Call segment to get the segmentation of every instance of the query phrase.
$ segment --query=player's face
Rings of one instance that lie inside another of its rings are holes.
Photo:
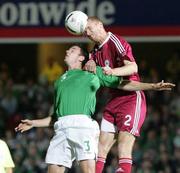
[[[85,37],[86,36],[91,40],[95,42],[99,42],[99,41],[101,37],[101,24],[95,21],[89,20],[88,20],[84,33]]]
[[[79,61],[80,54],[81,50],[80,47],[76,46],[73,46],[67,50],[66,53],[64,61],[65,61],[67,65],[71,65],[76,62]]]

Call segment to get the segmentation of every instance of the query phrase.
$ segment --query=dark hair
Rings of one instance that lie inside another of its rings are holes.
[[[69,47],[76,46],[80,48],[80,55],[84,56],[84,60],[82,62],[82,68],[84,66],[89,59],[89,53],[86,47],[85,46],[85,45],[77,43],[73,44]]]
[[[82,62],[82,66],[84,66],[87,62],[89,59],[89,53],[85,47],[81,45],[79,46],[81,50],[81,55],[85,56],[84,57],[84,60]]]
[[[80,51],[80,55],[84,56],[84,60],[82,62],[82,68],[84,66],[89,59],[89,53],[86,47],[85,46],[85,45],[77,43],[78,44],[74,44],[71,46],[76,46],[80,48],[81,52]]]

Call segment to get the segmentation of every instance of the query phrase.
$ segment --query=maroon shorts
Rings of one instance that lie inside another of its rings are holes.
[[[109,102],[106,106],[103,114],[103,118],[108,121],[112,123],[116,126],[118,131],[126,131],[136,136],[140,136],[140,130],[143,123],[145,119],[146,115],[146,101],[144,93],[141,91],[137,91],[133,94],[122,96],[116,97]]]

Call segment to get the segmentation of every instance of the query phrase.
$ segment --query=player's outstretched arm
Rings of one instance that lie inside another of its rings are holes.
[[[21,133],[25,131],[29,130],[34,127],[46,127],[50,126],[50,125],[52,118],[50,115],[49,117],[41,119],[31,120],[27,119],[23,120],[21,120],[21,122],[15,129],[15,131],[20,131]]]
[[[167,83],[163,81],[162,81],[158,83],[146,83],[134,81],[123,80],[121,84],[117,87],[120,89],[130,91],[146,90],[154,90],[158,91],[167,90],[172,90],[175,86],[175,84],[171,83]]]

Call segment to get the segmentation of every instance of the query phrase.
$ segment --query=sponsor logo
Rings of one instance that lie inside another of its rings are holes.
[[[17,26],[21,27],[28,26],[64,26],[64,19],[66,15],[70,13],[70,12],[78,9],[78,10],[86,12],[89,16],[98,16],[104,23],[104,24],[108,25],[112,24],[115,20],[115,12],[116,14],[115,4],[111,1],[110,0],[104,1],[90,0],[82,1],[69,0],[65,1],[57,1],[53,2],[49,0],[49,2],[40,2],[32,1],[28,2],[22,1],[14,1],[1,3],[0,8],[0,26],[10,27],[11,26]]]

